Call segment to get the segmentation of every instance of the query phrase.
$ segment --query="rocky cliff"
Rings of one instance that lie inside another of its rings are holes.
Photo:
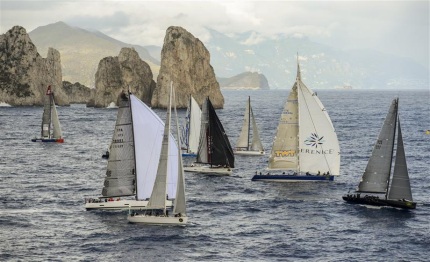
[[[93,98],[95,93],[95,89],[91,89],[77,82],[73,84],[67,81],[63,81],[63,88],[69,99],[70,104],[71,103],[75,103],[86,104],[89,106],[94,106]]]
[[[152,97],[151,103],[153,107],[166,108],[168,104],[168,97],[171,81],[176,89],[177,103],[177,108],[183,108],[187,107],[189,95],[193,95],[197,102],[201,105],[206,97],[209,97],[215,108],[223,108],[224,103],[224,99],[217,81],[215,75],[213,68],[210,64],[210,55],[208,51],[201,41],[183,28],[171,26],[167,29],[161,54],[161,64],[159,74],[157,80],[157,86]]]
[[[107,57],[102,59],[99,63],[97,71],[95,75],[95,85],[96,87],[94,99],[94,107],[107,107],[111,102],[115,102],[118,106],[118,97],[123,90],[130,90],[137,97],[147,104],[150,105],[152,94],[155,88],[155,83],[152,78],[153,78],[152,72],[148,64],[142,60],[140,58],[137,52],[132,48],[122,48],[118,57]]]
[[[218,78],[218,80],[222,89],[233,89],[238,90],[245,89],[256,90],[263,89],[267,90],[270,89],[267,78],[262,74],[255,72],[245,72],[238,75],[234,76],[230,78]]]
[[[56,102],[60,105],[65,105],[69,103],[68,98],[62,88],[62,78],[60,54],[57,50],[49,47],[46,59],[41,57],[24,28],[20,26],[15,26],[4,34],[0,36],[0,101],[13,105],[43,105],[46,90],[48,85],[51,85],[52,89],[55,93]]]

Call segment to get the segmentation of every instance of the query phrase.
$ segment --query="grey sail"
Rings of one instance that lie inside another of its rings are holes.
[[[394,99],[391,105],[377,140],[374,146],[373,151],[361,180],[358,186],[358,192],[379,193],[387,193],[391,168],[392,159],[396,126],[398,105],[398,100]]]
[[[122,94],[120,100],[114,132],[110,148],[110,152],[102,195],[105,197],[110,197],[129,196],[135,194],[135,163],[134,144],[132,124],[132,115],[129,98],[124,94]]]
[[[58,139],[62,137],[61,125],[60,124],[58,115],[55,104],[54,95],[53,93],[51,96],[52,101],[51,114],[51,119],[53,128],[52,128],[53,130],[52,137]]]
[[[161,151],[158,166],[157,172],[153,189],[150,199],[148,203],[148,207],[156,209],[166,209],[166,202],[165,204],[166,196],[167,177],[168,171],[169,145],[171,117],[172,86],[171,87],[169,99],[169,106],[167,110],[166,123],[164,129]]]
[[[206,131],[207,131],[207,127],[209,124],[209,118],[208,103],[208,99],[205,99],[205,100],[202,106],[201,122],[200,137],[198,152],[197,157],[197,162],[206,163],[210,162],[209,161],[208,150],[208,143]]]
[[[406,161],[405,153],[402,136],[401,128],[400,123],[400,119],[398,122],[398,132],[397,143],[395,164],[394,169],[393,176],[388,196],[388,199],[404,199],[408,200],[413,201],[412,196],[409,177],[408,172]]]
[[[183,164],[181,150],[179,146],[178,147],[178,176],[177,189],[174,208],[173,213],[175,214],[179,214],[186,216],[186,209],[185,188],[185,181],[184,177]],[[173,92],[174,109],[176,121],[177,141],[179,141],[179,128],[178,117],[176,107],[176,94],[177,93]]]
[[[264,150],[259,134],[257,125],[254,117],[252,108],[250,106],[250,112],[252,123],[252,132],[253,132],[251,144],[251,149],[255,151],[262,151]]]

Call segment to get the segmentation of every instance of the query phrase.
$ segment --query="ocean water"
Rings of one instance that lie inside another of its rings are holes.
[[[261,157],[236,156],[236,169],[231,177],[208,176],[186,173],[186,190],[189,224],[185,227],[148,226],[127,223],[127,211],[84,211],[84,197],[100,196],[107,162],[100,158],[110,144],[116,117],[116,109],[96,109],[78,105],[57,108],[65,137],[65,144],[33,143],[29,139],[39,135],[42,107],[0,108],[0,261],[428,261],[430,253],[430,185],[429,170],[430,136],[423,132],[430,127],[430,91],[370,91],[348,90],[335,91],[319,90],[318,95],[328,111],[337,132],[341,148],[341,176],[329,183],[273,183],[251,182],[254,171],[266,169],[268,155]],[[400,116],[414,200],[418,203],[416,211],[405,211],[388,208],[376,209],[347,204],[341,196],[357,186],[391,102],[394,97],[400,97]],[[269,153],[278,121],[289,90],[265,91],[224,91],[225,108],[217,111],[233,147],[239,135],[246,99],[250,96],[264,146]],[[156,110],[161,118],[165,118],[165,110]]]

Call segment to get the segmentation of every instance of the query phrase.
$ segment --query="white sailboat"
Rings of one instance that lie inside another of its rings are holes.
[[[86,199],[84,207],[88,210],[101,209],[105,210],[138,209],[145,207],[148,203],[148,199],[151,195],[157,171],[157,164],[159,160],[161,149],[161,142],[163,138],[164,123],[153,110],[131,93],[128,97],[124,92],[121,96],[114,133],[111,143],[105,179],[101,197]],[[170,170],[168,175],[170,180],[173,184],[169,185],[168,190],[168,195],[172,196],[176,195],[177,169],[177,160],[173,158],[168,161],[172,166],[176,166]],[[171,206],[172,200],[165,199],[166,205]],[[178,148],[174,140],[171,144],[171,148]]]
[[[387,206],[406,209],[415,209],[417,204],[413,201],[404,148],[399,116],[398,115],[398,97],[392,103],[370,157],[366,168],[357,189],[356,194],[347,194],[342,198],[350,204],[360,204],[376,206]],[[393,160],[393,154],[395,147],[395,139],[396,129],[398,129],[396,154],[394,166],[394,170],[390,185],[391,168]],[[373,195],[366,195],[362,197],[360,193],[369,193]],[[385,198],[380,198],[377,194],[384,194]]]
[[[189,105],[188,105],[185,122],[186,121],[185,125],[183,129],[181,141],[183,145],[183,150],[182,156],[192,157],[196,157],[198,149],[199,143],[200,132],[201,124],[201,110],[198,104],[194,98],[190,95]]]
[[[264,155],[265,153],[259,134],[257,125],[254,116],[253,111],[251,106],[250,97],[248,97],[247,105],[245,110],[244,119],[240,135],[234,150],[234,154],[239,155],[254,155],[252,156]]]
[[[185,186],[183,170],[183,166],[181,152],[179,145],[175,148],[171,147],[173,138],[170,136],[171,120],[172,96],[174,101],[176,101],[172,84],[171,84],[169,100],[169,106],[167,110],[166,123],[164,129],[164,134],[162,143],[162,147],[158,164],[157,174],[150,199],[146,208],[144,208],[142,214],[136,214],[130,211],[127,218],[130,223],[138,223],[162,225],[186,225],[188,218],[186,214]],[[174,203],[173,212],[169,215],[165,201],[168,183],[169,181],[168,174],[170,169],[175,169],[178,177],[176,195]],[[179,144],[179,130],[178,119],[176,109],[176,103],[174,102],[174,107],[176,119],[176,127],[178,142]],[[168,160],[174,157],[177,161],[177,164],[174,168]]]
[[[200,131],[199,147],[196,162],[189,166],[184,166],[184,172],[204,173],[218,175],[231,175],[234,167],[234,156],[233,151],[225,131],[221,123],[209,98],[207,98],[202,107],[201,132]]]
[[[63,143],[64,139],[62,136],[62,132],[55,103],[54,97],[54,93],[49,85],[46,92],[47,99],[45,101],[44,106],[44,110],[42,118],[41,134],[41,138],[34,138],[30,141],[35,142],[52,142]]]
[[[256,174],[251,180],[256,181],[293,182],[309,181],[333,181],[335,176],[339,175],[340,165],[340,153],[339,144],[335,130],[327,112],[315,92],[313,92],[302,82],[299,63],[298,63],[296,80],[288,97],[283,111],[281,116],[269,159],[268,169],[266,174]]]

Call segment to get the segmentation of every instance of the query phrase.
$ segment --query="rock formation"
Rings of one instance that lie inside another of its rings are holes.
[[[129,90],[137,97],[147,104],[150,105],[152,94],[155,87],[155,83],[152,78],[153,78],[152,72],[148,64],[142,60],[140,58],[137,52],[132,48],[122,48],[118,57],[106,57],[100,61],[95,76],[95,85],[96,87],[94,99],[94,107],[107,107],[111,102],[115,102],[118,106],[118,98],[121,92]]]
[[[68,104],[68,97],[62,89],[62,79],[60,53],[53,48],[49,48],[46,60],[42,58],[23,27],[19,26],[15,26],[4,34],[0,36],[0,101],[5,102],[11,105],[43,105],[47,86],[50,85],[55,94],[57,104],[62,105]]]
[[[240,90],[245,89],[256,90],[263,89],[267,90],[270,89],[267,79],[264,75],[256,72],[244,72],[244,73],[234,76],[230,78],[218,78],[218,80],[222,89],[231,89]]]
[[[176,89],[177,105],[178,109],[187,107],[190,93],[195,99],[201,105],[206,97],[209,97],[215,108],[223,108],[224,103],[224,99],[217,81],[215,75],[213,68],[210,64],[210,55],[208,51],[201,41],[183,28],[171,26],[167,29],[161,54],[161,65],[157,81],[157,85],[152,97],[151,104],[153,107],[166,108],[168,104],[168,97],[171,81]]]
[[[67,81],[63,81],[63,88],[69,99],[70,104],[71,103],[75,103],[86,104],[89,106],[94,106],[92,100],[93,102],[94,92],[95,94],[95,89],[91,89],[77,82],[73,84]]]

